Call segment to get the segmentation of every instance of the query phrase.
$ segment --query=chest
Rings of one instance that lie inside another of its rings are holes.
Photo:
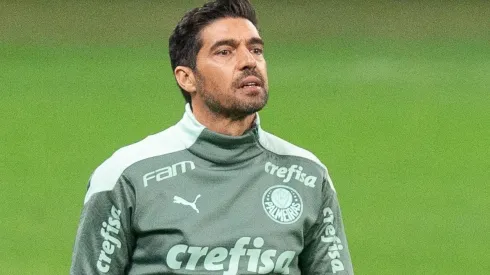
[[[176,269],[211,271],[236,269],[250,272],[267,273],[277,269],[294,267],[298,256],[304,246],[304,235],[317,219],[321,198],[319,191],[321,187],[318,183],[313,187],[304,182],[309,175],[292,171],[288,167],[270,164],[247,165],[236,167],[203,166],[196,161],[163,167],[152,171],[149,175],[145,174],[136,193],[136,204],[133,222],[133,228],[137,235],[135,257],[147,258],[151,256],[161,258],[169,270]]]

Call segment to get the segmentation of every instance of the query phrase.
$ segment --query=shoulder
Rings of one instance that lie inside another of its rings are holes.
[[[112,190],[120,177],[127,168],[140,161],[154,157],[172,153],[184,150],[189,147],[189,143],[193,143],[195,141],[185,139],[178,126],[172,126],[164,131],[151,135],[140,141],[130,145],[121,148],[114,153],[100,165],[96,168],[91,177],[88,191],[85,197],[85,204],[93,194],[100,192]]]
[[[316,164],[323,173],[323,177],[325,182],[327,182],[331,189],[335,191],[332,180],[329,175],[327,167],[320,161],[318,157],[311,152],[274,135],[263,130],[259,128],[259,141],[261,145],[267,150],[275,154],[279,155],[300,157],[301,158],[306,159]]]
[[[295,156],[307,159],[315,163],[320,166],[324,169],[327,170],[326,166],[311,152],[305,149],[291,143],[287,141],[261,129],[259,131],[259,141],[262,146],[269,151],[279,155],[284,155]]]

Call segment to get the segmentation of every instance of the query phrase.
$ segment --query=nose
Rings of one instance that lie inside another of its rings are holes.
[[[257,65],[257,61],[254,56],[249,50],[247,47],[241,47],[239,51],[238,59],[239,59],[237,63],[238,63],[239,70],[254,69],[255,69]]]

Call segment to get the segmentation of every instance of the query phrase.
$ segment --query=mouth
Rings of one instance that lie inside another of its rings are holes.
[[[241,82],[240,80],[239,88],[258,87],[262,87],[263,85],[263,83],[261,79],[255,76],[246,76]]]

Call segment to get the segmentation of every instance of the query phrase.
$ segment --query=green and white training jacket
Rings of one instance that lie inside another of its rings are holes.
[[[238,138],[211,132],[195,119],[188,104],[184,116],[176,125],[117,151],[97,168],[91,177],[82,212],[73,252],[71,274],[129,274],[133,275],[170,274],[353,274],[353,270],[336,193],[326,167],[311,153],[262,130],[257,116],[254,127]]]

